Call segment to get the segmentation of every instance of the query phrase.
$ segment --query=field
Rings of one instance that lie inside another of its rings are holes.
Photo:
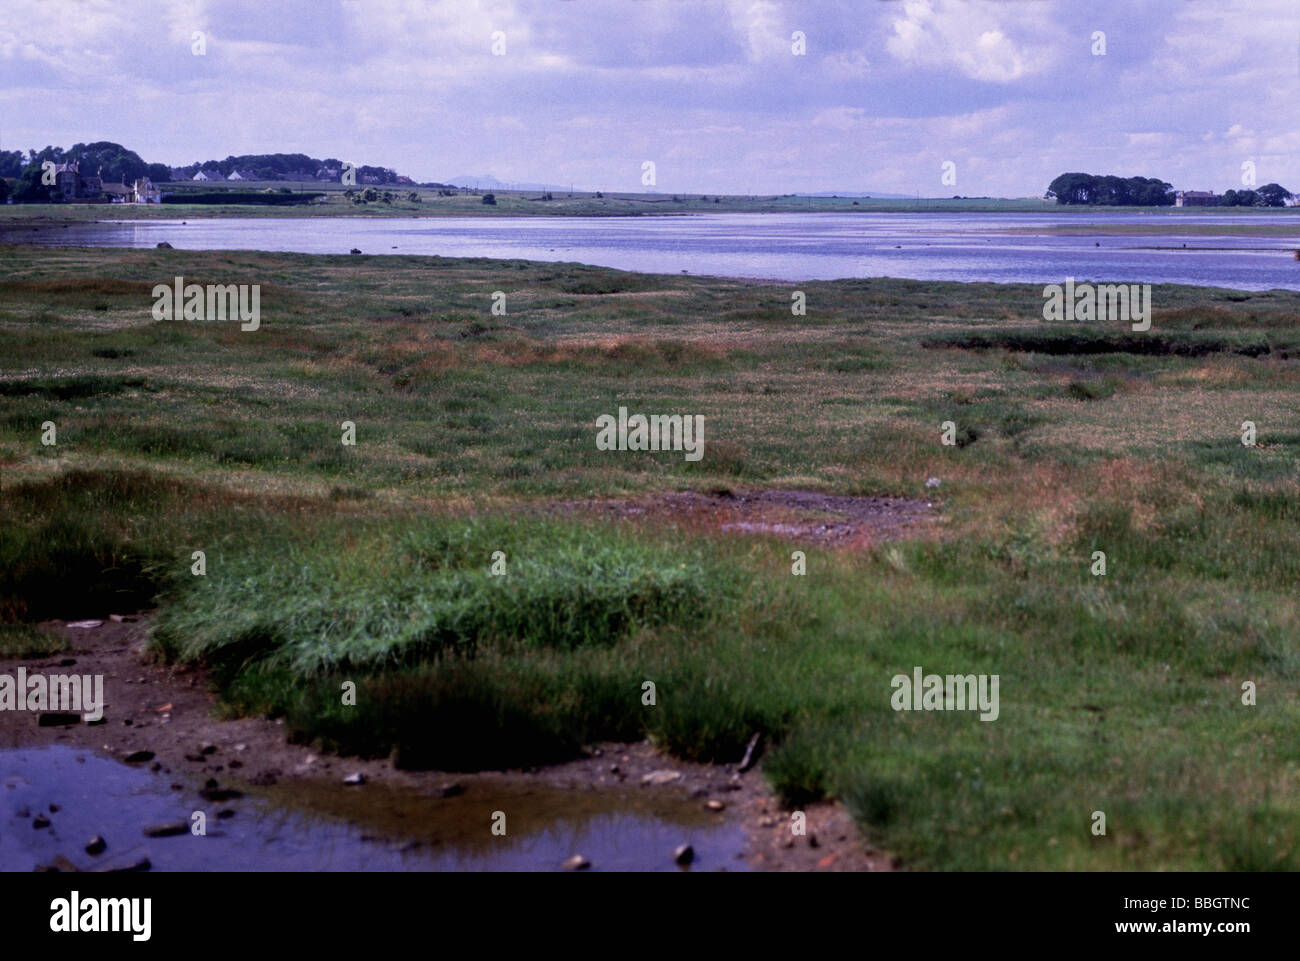
[[[763,771],[791,806],[822,795],[842,799],[868,834],[918,869],[1300,869],[1300,596],[1299,294],[1154,286],[1152,329],[1044,323],[1041,287],[861,280],[801,284],[807,315],[791,315],[792,287],[512,261],[6,247],[0,301],[0,646],[43,648],[35,622],[157,606],[154,641],[162,655],[209,664],[228,710],[283,714],[292,733],[330,748],[455,769],[561,760],[593,740],[649,738],[687,759],[735,761],[754,732],[767,736]],[[933,520],[903,534],[834,543],[723,531],[705,515],[662,509],[684,490],[725,498],[768,488],[933,501]],[[198,284],[261,284],[261,328],[242,332],[237,321],[154,321],[152,287],[179,275]],[[619,410],[705,416],[705,455],[597,450],[595,418]],[[999,675],[1000,716],[989,723],[966,711],[892,711],[892,676],[924,672]],[[340,683],[358,683],[357,707],[339,707]],[[610,515],[605,499],[660,508]],[[806,575],[791,573],[794,550],[806,552]],[[1257,425],[1256,444],[1241,443],[1243,421]],[[643,704],[644,681],[655,682],[658,702]],[[940,443],[948,420],[958,443]]]

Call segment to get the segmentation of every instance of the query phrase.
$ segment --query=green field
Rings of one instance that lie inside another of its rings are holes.
[[[456,769],[565,759],[591,740],[650,738],[681,757],[733,761],[754,731],[769,736],[764,773],[792,805],[824,795],[843,799],[870,836],[918,869],[1300,869],[1300,596],[1299,294],[1154,286],[1152,329],[1043,323],[1041,287],[870,280],[806,283],[807,316],[791,316],[792,286],[512,261],[8,247],[0,290],[0,619],[15,624],[157,606],[153,639],[165,655],[208,663],[230,710],[284,714],[291,732],[329,747]],[[913,539],[836,548],[728,533],[659,515],[625,523],[578,506],[592,498],[756,487],[936,498],[939,522]],[[927,672],[1000,675],[1000,717],[986,724],[969,712],[893,712],[890,679],[919,665]],[[706,416],[706,456],[597,450],[595,418],[618,409]],[[236,321],[154,321],[151,289],[179,274],[191,283],[261,284],[261,329],[243,333]],[[41,650],[40,634],[10,625],[9,644]],[[358,707],[339,706],[341,681],[358,682]],[[807,576],[791,575],[793,549],[807,552]],[[959,446],[940,444],[941,423],[952,420]],[[1257,445],[1240,443],[1244,420],[1257,424]],[[1106,575],[1090,574],[1093,551],[1106,552]],[[193,551],[206,552],[206,576],[191,574]],[[657,705],[642,705],[643,681],[657,684]],[[341,444],[342,422],[356,424],[356,446]],[[1106,813],[1106,836],[1092,835],[1093,811]],[[506,293],[506,315],[491,313],[493,291]],[[1257,705],[1242,704],[1243,682],[1257,685]],[[57,444],[41,444],[47,420],[56,424]],[[489,573],[498,550],[509,573]]]

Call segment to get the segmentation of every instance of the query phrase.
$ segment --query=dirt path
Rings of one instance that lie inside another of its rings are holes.
[[[129,617],[119,621],[106,616],[97,627],[74,627],[61,620],[41,625],[70,639],[70,649],[63,654],[35,660],[0,660],[0,672],[14,676],[19,665],[28,673],[104,675],[104,715],[101,721],[42,727],[40,715],[27,711],[0,711],[0,747],[11,748],[63,744],[148,767],[160,774],[207,782],[209,791],[220,797],[223,792],[288,783],[336,784],[339,792],[364,792],[367,788],[344,785],[344,777],[360,773],[368,783],[408,787],[437,798],[525,778],[548,787],[581,791],[623,785],[642,785],[641,790],[675,792],[704,806],[723,806],[716,816],[742,826],[748,839],[747,862],[757,870],[891,870],[897,861],[864,845],[847,811],[838,802],[807,805],[807,833],[796,837],[790,829],[791,818],[770,795],[759,766],[742,773],[729,766],[690,764],[657,753],[649,743],[591,745],[586,757],[555,766],[525,771],[454,773],[398,770],[388,761],[318,755],[310,746],[287,743],[281,722],[259,718],[220,720],[215,715],[216,699],[203,672],[185,666],[158,664],[147,651],[148,617]]]

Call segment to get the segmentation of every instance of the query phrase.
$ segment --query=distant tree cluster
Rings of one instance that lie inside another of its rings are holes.
[[[1284,207],[1287,200],[1292,199],[1294,195],[1288,190],[1275,183],[1269,183],[1255,190],[1244,190],[1238,191],[1230,189],[1223,194],[1219,202],[1219,206],[1264,207]]]
[[[224,159],[195,162],[177,169],[185,179],[192,179],[201,169],[225,179],[237,170],[242,174],[252,174],[254,179],[266,181],[316,179],[341,182],[344,162],[336,158],[317,159],[300,153],[260,155],[232,155]],[[358,184],[392,184],[397,182],[399,174],[389,168],[366,165],[354,167]]]
[[[133,151],[113,142],[96,142],[88,144],[79,143],[66,150],[60,147],[48,146],[40,151],[28,150],[25,165],[20,151],[4,152],[0,157],[0,176],[18,176],[18,182],[12,193],[16,201],[42,201],[50,199],[50,188],[42,182],[42,165],[47,162],[57,164],[78,163],[82,176],[102,176],[103,181],[130,183],[139,178],[150,177],[156,180],[165,180],[169,169],[164,165],[149,165]],[[16,174],[12,172],[16,161],[21,168]],[[161,177],[154,177],[155,168],[163,173]]]
[[[1153,178],[1102,176],[1081,173],[1065,173],[1052,180],[1045,196],[1062,204],[1145,206],[1166,206],[1175,204],[1176,197],[1170,184]],[[1271,183],[1253,190],[1229,190],[1217,199],[1217,206],[1268,207],[1281,207],[1295,195],[1276,183]]]
[[[1049,186],[1046,197],[1055,199],[1058,204],[1111,205],[1134,206],[1172,206],[1175,200],[1171,184],[1154,178],[1134,177],[1126,178],[1110,175],[1101,176],[1083,173],[1065,173],[1054,179]]]

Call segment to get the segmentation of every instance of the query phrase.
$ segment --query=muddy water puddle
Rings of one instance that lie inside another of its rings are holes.
[[[679,871],[672,854],[679,845],[690,844],[696,855],[691,870],[746,870],[744,833],[740,826],[700,806],[700,802],[662,789],[565,789],[505,780],[485,784],[467,779],[465,792],[445,799],[373,782],[353,787],[322,781],[285,781],[268,788],[246,788],[243,796],[214,802],[200,798],[202,785],[105,758],[83,748],[51,747],[0,750],[0,871],[32,871],[61,857],[82,871],[129,867],[147,858],[151,870],[312,871],[552,871],[577,853],[589,860],[592,870]],[[206,837],[186,832],[147,838],[146,828],[191,824],[196,810],[206,815]],[[103,852],[93,856],[84,849],[94,835],[107,842]],[[492,833],[503,814],[505,835]]]

